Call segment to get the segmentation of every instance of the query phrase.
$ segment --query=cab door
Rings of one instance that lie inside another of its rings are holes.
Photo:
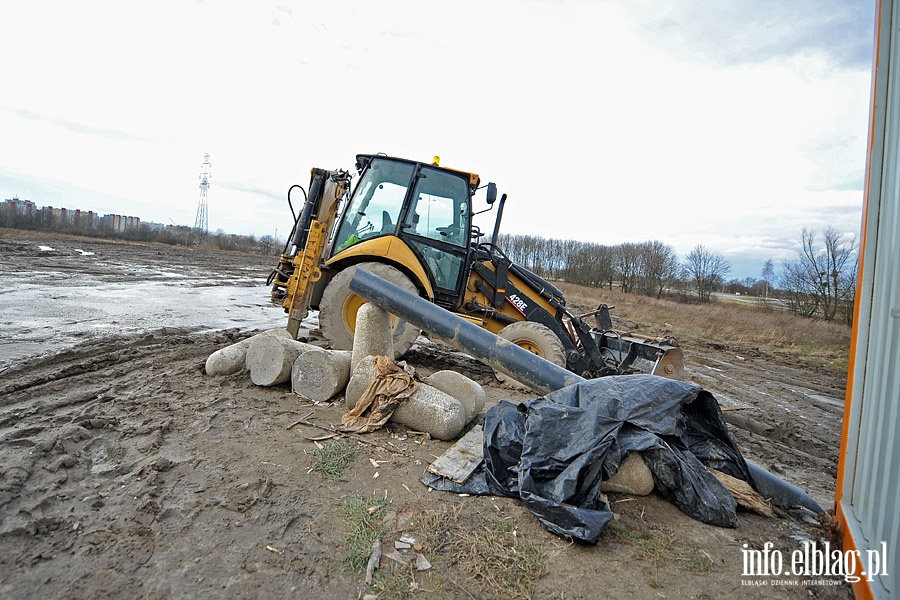
[[[467,177],[420,164],[405,213],[401,217],[400,237],[420,256],[423,264],[431,277],[435,292],[435,302],[439,305],[453,310],[461,301],[469,259],[471,210]]]

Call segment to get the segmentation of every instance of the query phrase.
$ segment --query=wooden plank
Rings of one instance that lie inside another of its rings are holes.
[[[462,485],[483,460],[483,428],[479,425],[474,427],[453,446],[445,452],[429,466],[428,471],[434,474],[451,480]]]

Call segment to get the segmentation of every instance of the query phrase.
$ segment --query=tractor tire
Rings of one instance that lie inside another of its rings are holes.
[[[552,330],[545,325],[536,322],[521,321],[507,325],[497,335],[557,365],[565,368],[567,363],[563,344]],[[515,389],[524,390],[531,389],[505,374],[495,370],[496,377],[504,384]]]
[[[334,276],[323,291],[319,309],[319,326],[322,334],[329,343],[332,349],[341,350],[352,350],[357,310],[367,301],[350,290],[349,285],[356,269],[360,267],[417,295],[418,291],[410,279],[395,267],[381,263],[370,262],[348,267]],[[420,330],[409,323],[392,315],[391,320],[393,331],[394,358],[399,358],[405,354],[414,343],[419,335]]]

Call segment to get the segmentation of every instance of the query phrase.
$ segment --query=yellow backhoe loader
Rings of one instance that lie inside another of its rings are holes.
[[[376,154],[357,155],[358,181],[351,191],[351,173],[312,168],[308,194],[297,184],[288,193],[289,205],[292,191],[300,188],[306,197],[278,264],[269,278],[273,300],[281,303],[288,315],[287,330],[296,338],[309,309],[319,310],[319,329],[334,349],[351,349],[357,309],[365,301],[348,288],[355,269],[361,267],[585,378],[640,372],[680,379],[683,373],[682,351],[671,342],[630,337],[614,331],[606,304],[586,315],[576,315],[567,308],[564,296],[556,286],[512,261],[496,245],[506,194],[498,199],[494,182],[481,186],[479,175],[441,167],[437,156],[431,164]],[[473,199],[482,188],[488,211],[497,209],[490,242],[473,222]],[[409,323],[393,317],[395,353],[400,356],[412,346],[420,332]],[[594,327],[584,319],[594,316]]]

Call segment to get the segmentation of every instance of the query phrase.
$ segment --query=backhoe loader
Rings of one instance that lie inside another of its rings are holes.
[[[431,164],[376,154],[357,155],[358,181],[353,189],[349,171],[312,168],[308,193],[296,184],[287,194],[292,213],[291,194],[296,188],[304,192],[305,200],[277,265],[269,277],[273,301],[280,302],[288,316],[287,329],[295,339],[310,308],[318,311],[320,332],[334,349],[351,349],[357,309],[365,302],[348,288],[355,269],[363,268],[585,378],[641,372],[679,379],[683,376],[682,350],[671,342],[631,337],[613,330],[606,304],[585,315],[577,315],[567,308],[564,294],[553,284],[511,260],[494,242],[498,237],[506,194],[498,198],[494,182],[482,186],[478,174],[441,167],[437,156]],[[420,332],[408,322],[392,317],[395,353],[399,357],[413,345]],[[473,222],[474,215],[496,209],[492,234],[488,239]],[[475,213],[472,207],[477,190],[483,189],[487,208]],[[593,327],[585,320],[594,317]]]

